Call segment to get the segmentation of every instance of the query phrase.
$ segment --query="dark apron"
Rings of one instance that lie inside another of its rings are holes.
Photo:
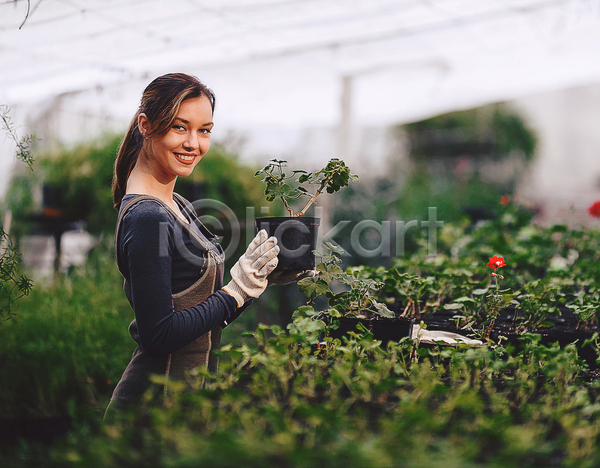
[[[136,320],[134,318],[129,327],[129,332],[138,345],[123,375],[112,396],[112,404],[118,407],[123,407],[130,403],[141,403],[143,395],[152,386],[149,377],[152,373],[165,376],[165,384],[160,387],[154,386],[153,399],[160,397],[160,392],[166,397],[169,379],[183,380],[190,384],[195,377],[188,375],[189,371],[200,366],[207,368],[216,373],[219,359],[210,351],[220,347],[221,327],[214,328],[191,343],[168,355],[160,358],[151,357],[140,345]],[[121,220],[131,206],[140,201],[147,199],[157,201],[172,213],[180,227],[205,248],[205,261],[206,267],[202,275],[193,285],[181,292],[172,295],[174,311],[182,310],[195,306],[206,299],[214,292],[222,287],[224,268],[224,255],[220,246],[214,244],[208,245],[207,241],[203,239],[169,207],[156,198],[148,195],[140,195],[134,197],[121,208],[117,222],[115,236],[115,243],[118,263],[118,242]],[[129,283],[125,279],[124,290],[130,304],[132,303]],[[181,197],[175,194],[183,203],[187,208],[187,202]],[[218,253],[213,249],[218,248]]]

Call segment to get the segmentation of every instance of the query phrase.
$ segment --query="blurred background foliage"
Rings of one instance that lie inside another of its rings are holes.
[[[116,212],[113,207],[111,189],[115,156],[120,142],[120,136],[107,136],[104,140],[90,144],[83,144],[71,149],[36,154],[33,174],[29,175],[19,172],[12,177],[4,201],[4,206],[12,211],[14,221],[12,230],[17,239],[23,235],[35,232],[40,228],[37,224],[40,218],[55,219],[63,221],[85,220],[85,229],[93,235],[106,235],[114,231]]]
[[[91,252],[86,267],[60,277],[51,285],[36,285],[28,296],[17,302],[18,315],[0,325],[0,357],[3,377],[0,381],[0,416],[44,416],[70,413],[76,408],[81,411],[106,404],[115,384],[120,378],[134,348],[128,329],[133,313],[122,291],[123,281],[107,248],[99,246]]]
[[[525,170],[535,155],[536,136],[517,113],[502,105],[492,105],[479,108],[451,113],[395,128],[408,141],[409,163],[405,176],[406,183],[399,188],[397,200],[394,207],[401,218],[410,219],[424,216],[427,206],[438,207],[438,218],[447,221],[456,221],[466,215],[477,220],[477,216],[490,216],[498,205],[500,195],[511,195],[515,190]]]
[[[411,156],[415,158],[430,158],[435,155],[450,157],[454,156],[459,157],[466,155],[477,158],[497,158],[502,159],[513,153],[517,153],[526,160],[531,160],[534,155],[536,143],[536,137],[518,114],[502,105],[496,104],[468,110],[453,112],[402,126],[408,133],[411,145]]]
[[[502,196],[510,201],[535,155],[537,137],[517,112],[501,104],[496,104],[474,109],[450,113],[414,123],[398,126],[392,129],[397,148],[404,148],[405,158],[392,158],[384,175],[352,185],[337,196],[333,203],[332,225],[344,220],[351,220],[353,225],[365,219],[381,222],[391,221],[391,255],[385,258],[356,255],[346,259],[350,264],[389,265],[395,254],[410,255],[422,244],[418,241],[428,234],[425,229],[410,228],[396,240],[395,222],[427,221],[429,207],[435,207],[437,219],[444,222],[473,222],[496,218]],[[381,242],[380,234],[366,232],[361,238],[361,245],[367,250],[375,250]],[[344,230],[334,239],[352,253],[348,230]]]

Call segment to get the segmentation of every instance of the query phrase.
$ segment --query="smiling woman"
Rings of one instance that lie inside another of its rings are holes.
[[[246,252],[231,269],[231,281],[223,287],[224,254],[214,237],[198,219],[191,203],[173,192],[177,177],[188,177],[209,149],[215,99],[213,93],[196,78],[185,74],[168,74],[155,79],[145,90],[138,110],[121,145],[115,166],[113,201],[119,210],[115,238],[118,267],[125,279],[124,290],[136,316],[129,328],[137,347],[130,362],[114,392],[109,408],[121,409],[142,403],[144,394],[150,389],[151,401],[166,393],[168,379],[190,380],[190,370],[200,366],[216,370],[216,357],[210,351],[219,347],[221,330],[245,310],[253,298],[259,297],[268,285],[267,275],[276,267],[279,249],[276,239],[261,231],[250,244]],[[162,387],[152,386],[148,377],[152,374],[164,375],[165,383]]]
[[[116,207],[120,206],[123,197],[127,192],[136,194],[135,189],[144,187],[141,192],[156,196],[173,208],[172,194],[174,185],[178,175],[187,176],[210,147],[210,132],[213,126],[212,117],[215,105],[215,94],[197,79],[186,74],[169,74],[156,78],[144,91],[139,109],[131,122],[118,154],[113,185],[113,199]],[[174,159],[191,166],[187,172],[173,173]]]
[[[213,126],[211,101],[205,96],[190,98],[181,103],[179,110],[170,129],[165,133],[150,139],[150,148],[145,150],[143,154],[144,158],[136,164],[131,173],[127,185],[127,190],[136,193],[136,185],[152,185],[160,196],[167,186],[172,190],[172,185],[178,176],[188,176],[210,147],[210,133]],[[138,117],[138,127],[142,135],[147,135],[151,133],[151,124],[146,114],[142,113]],[[153,158],[149,157],[148,151],[152,152]]]

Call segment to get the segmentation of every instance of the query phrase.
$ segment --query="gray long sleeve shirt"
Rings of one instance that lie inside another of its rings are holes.
[[[172,213],[158,201],[142,200],[131,207],[123,218],[117,244],[117,257],[120,270],[130,285],[131,291],[130,301],[135,314],[140,344],[147,353],[156,357],[164,356],[190,343],[216,326],[231,322],[248,306],[249,302],[238,309],[236,300],[222,289],[218,289],[204,301],[193,307],[177,311],[173,310],[172,294],[183,291],[196,282],[203,272],[207,250],[179,226]],[[212,244],[212,235],[190,212],[189,207],[184,206],[175,198],[194,231],[217,253],[217,247]],[[134,195],[125,195],[122,206]]]

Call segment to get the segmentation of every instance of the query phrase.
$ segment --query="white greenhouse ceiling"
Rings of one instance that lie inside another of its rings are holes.
[[[165,72],[180,71],[195,74],[217,92],[219,120],[229,125],[334,125],[339,122],[342,82],[351,93],[351,118],[358,123],[401,123],[456,109],[517,98],[528,94],[600,81],[600,0],[171,0],[0,0],[0,104],[27,108],[63,95],[96,96],[103,91],[101,102],[93,104],[104,115],[131,116],[145,85],[154,77]]]

